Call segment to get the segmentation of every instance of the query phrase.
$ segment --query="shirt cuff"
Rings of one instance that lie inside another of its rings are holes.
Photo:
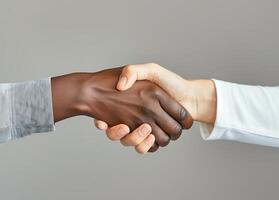
[[[220,122],[223,118],[222,116],[223,104],[223,100],[222,96],[225,95],[221,92],[223,92],[222,87],[222,81],[220,81],[213,79],[213,81],[215,85],[217,97],[217,108],[215,124],[214,125],[205,123],[199,123],[200,131],[201,135],[204,140],[216,140],[221,139],[223,135],[226,130],[227,129],[219,124],[223,124]]]
[[[51,83],[50,78],[40,80],[18,83],[6,84],[2,84],[2,92],[0,100],[1,105],[4,112],[0,115],[0,119],[6,123],[0,123],[0,143],[4,142],[29,135],[33,133],[38,133],[55,131],[53,115],[52,102]]]
[[[200,129],[203,139],[208,140],[229,140],[253,144],[275,147],[279,147],[279,128],[278,121],[279,117],[278,113],[279,105],[275,102],[279,95],[279,87],[267,87],[243,85],[214,80],[213,80],[215,84],[217,93],[217,113],[216,120],[214,125],[200,123]]]

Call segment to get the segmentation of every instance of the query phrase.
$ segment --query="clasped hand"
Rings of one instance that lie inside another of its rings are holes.
[[[107,131],[107,136],[112,140],[120,140],[123,145],[128,146],[135,146],[137,151],[140,153],[145,153],[146,151],[153,152],[157,150],[159,146],[166,146],[171,140],[175,140],[179,138],[183,129],[187,129],[192,126],[193,120],[189,113],[183,106],[154,83],[147,81],[139,81],[134,83],[130,83],[130,89],[119,92],[114,89],[118,83],[118,89],[120,89],[123,82],[127,83],[128,78],[122,76],[118,82],[120,73],[129,71],[131,67],[129,65],[128,67],[108,70],[100,72],[101,73],[102,81],[106,80],[107,87],[103,88],[103,84],[94,92],[102,96],[105,92],[109,93],[106,98],[96,104],[95,104],[99,114],[95,118],[99,119],[96,123],[97,127]],[[117,125],[109,129],[106,127],[115,125]],[[106,88],[113,88],[108,92]],[[111,104],[117,104],[116,108]],[[115,116],[111,113],[119,113]],[[109,109],[107,105],[111,105]],[[101,113],[102,109],[105,113]]]
[[[128,146],[134,146],[139,153],[154,152],[160,147],[166,146],[171,140],[175,140],[179,138],[183,129],[189,129],[192,125],[194,120],[209,123],[213,122],[215,113],[209,111],[215,106],[215,100],[208,95],[212,91],[214,91],[214,84],[209,81],[198,81],[197,85],[195,81],[188,81],[156,64],[150,63],[151,64],[127,66],[105,70],[95,73],[76,73],[52,78],[52,89],[54,118],[55,122],[71,117],[79,115],[85,115],[96,119],[96,127],[105,131],[110,140],[120,140],[123,145]],[[198,88],[206,88],[206,90],[201,90]],[[197,96],[201,97],[198,101]]]

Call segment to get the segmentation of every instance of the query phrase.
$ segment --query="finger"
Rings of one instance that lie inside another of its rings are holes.
[[[149,135],[139,144],[135,147],[135,149],[138,153],[143,154],[147,153],[154,143],[155,141],[155,136],[151,134]]]
[[[149,64],[133,65],[128,65],[124,67],[121,74],[117,85],[117,89],[121,90],[125,90],[129,88],[138,80],[146,80],[153,81],[155,74],[154,72],[157,65],[153,63],[147,63]]]
[[[153,143],[153,144],[149,150],[147,151],[151,153],[158,151],[157,150],[159,149],[159,145],[157,144],[155,143],[157,142]]]
[[[106,134],[109,139],[113,141],[116,141],[121,139],[128,134],[129,134],[130,130],[128,126],[124,124],[120,124],[118,125],[117,125],[107,129]]]
[[[170,140],[170,137],[155,123],[154,123],[151,125],[152,129],[152,133],[155,137],[156,144],[157,144],[162,147],[163,147],[169,144]]]
[[[94,120],[95,126],[99,129],[103,131],[106,131],[108,128],[108,126],[106,122],[99,120]]]
[[[162,110],[155,114],[157,115],[156,119],[155,119],[158,126],[169,136],[171,140],[175,140],[179,138],[180,137],[182,132],[182,128],[180,124],[175,120],[167,113],[163,110]]]
[[[182,128],[181,125],[170,116],[167,113],[163,112],[159,115],[157,116],[156,121],[157,125],[169,136],[171,140],[176,140],[180,137],[182,132]]]
[[[121,143],[125,146],[136,146],[138,145],[146,139],[151,132],[152,131],[151,126],[147,124],[144,124],[142,125],[133,131],[133,132],[121,139]]]
[[[193,119],[188,111],[180,104],[171,97],[165,93],[159,95],[159,101],[162,108],[179,123],[182,127],[182,128],[187,129],[191,128],[191,127],[193,124]]]

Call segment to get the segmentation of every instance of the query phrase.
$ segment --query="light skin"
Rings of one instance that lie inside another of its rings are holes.
[[[183,106],[188,111],[195,121],[211,124],[215,124],[217,105],[217,100],[215,84],[212,80],[193,80],[185,79],[155,63],[147,63],[149,64],[129,65],[124,67],[117,83],[117,90],[124,91],[131,87],[136,81],[143,80],[147,80],[152,82],[159,86]],[[147,124],[142,124],[141,126],[130,132],[126,124],[121,124],[111,127],[104,121],[99,120],[95,120],[96,127],[106,132],[106,134],[110,139],[115,141],[119,140],[125,146],[133,146],[138,153],[145,154],[151,147],[155,137],[152,135],[152,131],[150,128],[148,133],[144,135],[140,134],[142,127],[149,125]]]

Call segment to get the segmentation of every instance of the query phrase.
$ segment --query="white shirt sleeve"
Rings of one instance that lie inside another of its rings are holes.
[[[200,123],[201,136],[206,140],[230,140],[268,146],[279,147],[279,87],[268,87],[244,85],[215,80],[214,81],[217,93],[217,113],[216,120],[214,125]]]
[[[34,133],[49,132],[54,130],[54,124],[52,107],[51,88],[51,83],[50,78],[40,80],[18,83],[0,84],[0,143],[1,143],[25,136]]]

